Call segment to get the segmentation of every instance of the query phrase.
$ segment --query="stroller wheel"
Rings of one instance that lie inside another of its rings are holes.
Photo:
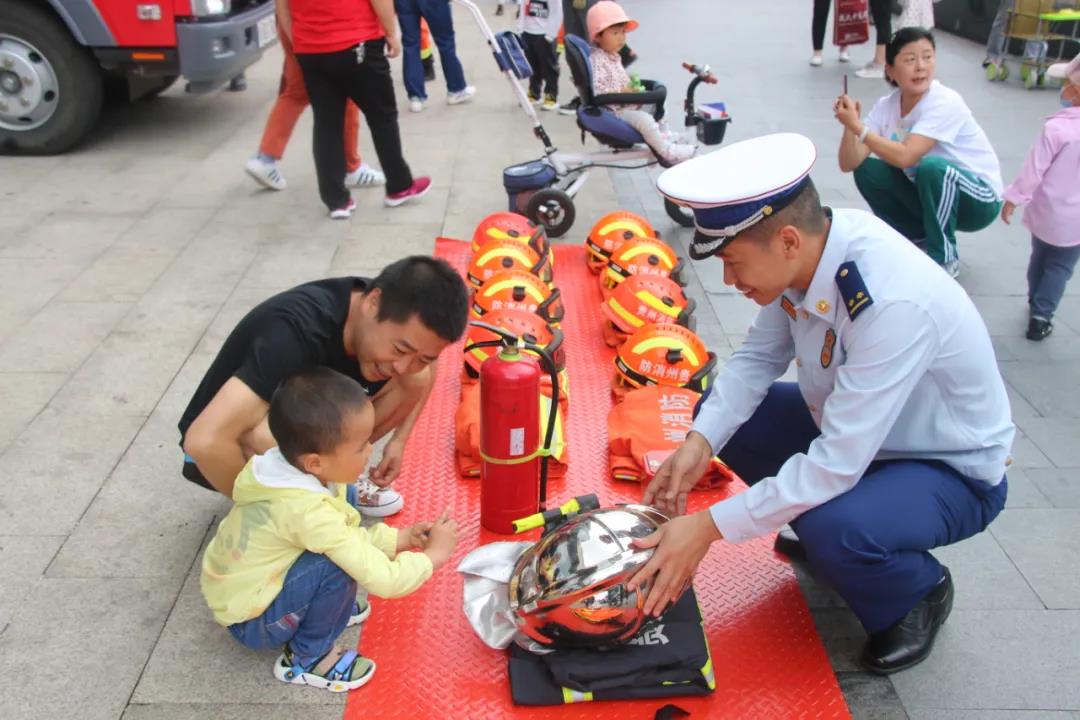
[[[528,202],[525,213],[528,218],[538,224],[544,226],[548,237],[559,237],[565,234],[570,228],[575,220],[576,212],[573,202],[569,195],[561,190],[553,188],[545,188],[534,193]]]
[[[670,218],[682,227],[694,227],[694,217],[692,211],[687,208],[680,206],[665,198],[664,203],[665,210]]]

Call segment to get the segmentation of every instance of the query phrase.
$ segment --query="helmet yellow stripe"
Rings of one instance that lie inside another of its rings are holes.
[[[644,321],[626,310],[618,303],[614,297],[608,299],[608,307],[632,327],[637,328],[645,325]]]
[[[675,307],[670,307],[666,305],[653,295],[644,291],[636,293],[636,297],[642,302],[651,308],[668,316],[676,319],[681,311]]]
[[[648,236],[649,234],[640,223],[630,219],[623,218],[623,219],[616,220],[603,226],[599,230],[599,234],[603,235],[616,230],[628,230],[642,236]]]
[[[500,281],[496,283],[489,283],[484,286],[484,295],[488,296],[508,288],[520,287],[524,287],[526,293],[539,303],[544,300],[544,296],[540,290],[530,285],[521,285],[517,280],[511,279]]]
[[[528,268],[532,268],[532,263],[526,254],[520,250],[516,248],[499,247],[488,251],[479,257],[477,261],[478,265],[483,266],[487,264],[492,258],[502,255],[512,256],[516,259],[523,265]]]
[[[620,260],[630,260],[639,255],[646,254],[656,254],[669,270],[673,267],[666,252],[658,252],[658,248],[651,246],[639,246],[626,249],[620,252]]]
[[[631,350],[636,354],[641,354],[658,347],[666,348],[679,348],[687,359],[694,367],[700,364],[696,354],[689,345],[682,341],[665,337],[655,337],[644,340]]]

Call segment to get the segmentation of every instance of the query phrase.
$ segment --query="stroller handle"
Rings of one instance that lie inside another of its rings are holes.
[[[718,83],[718,79],[712,72],[708,65],[705,65],[700,67],[691,63],[683,62],[682,67],[693,74],[703,82],[710,84],[714,84]]]

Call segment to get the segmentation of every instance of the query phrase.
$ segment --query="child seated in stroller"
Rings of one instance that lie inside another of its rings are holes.
[[[611,0],[600,0],[589,9],[587,15],[587,28],[590,42],[594,45],[589,60],[592,70],[594,91],[597,95],[638,92],[641,88],[633,86],[618,52],[626,45],[626,33],[637,28],[640,23],[629,18],[621,6]],[[669,164],[675,164],[691,158],[696,150],[696,145],[679,142],[677,135],[665,131],[654,117],[640,105],[609,106],[616,115],[639,132],[646,144]]]

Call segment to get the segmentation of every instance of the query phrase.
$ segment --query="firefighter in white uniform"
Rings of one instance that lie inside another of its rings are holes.
[[[644,501],[670,512],[684,513],[687,493],[715,453],[752,487],[704,511],[675,519],[641,544],[658,549],[632,582],[654,579],[646,608],[655,613],[677,594],[713,541],[739,542],[773,532],[790,522],[816,575],[831,584],[848,603],[870,635],[862,660],[870,671],[889,674],[923,661],[952,606],[953,590],[950,573],[928,551],[980,533],[1005,506],[1006,473],[1014,432],[1007,396],[986,327],[965,291],[930,259],[882,221],[865,211],[824,209],[808,175],[817,153],[807,137],[782,133],[741,142],[668,170],[659,177],[658,188],[669,199],[693,209],[697,228],[690,252],[695,261],[715,256],[723,262],[724,280],[762,307],[743,345],[732,355],[700,408],[685,444],[665,462],[644,492]],[[775,382],[795,361],[798,383]]]

